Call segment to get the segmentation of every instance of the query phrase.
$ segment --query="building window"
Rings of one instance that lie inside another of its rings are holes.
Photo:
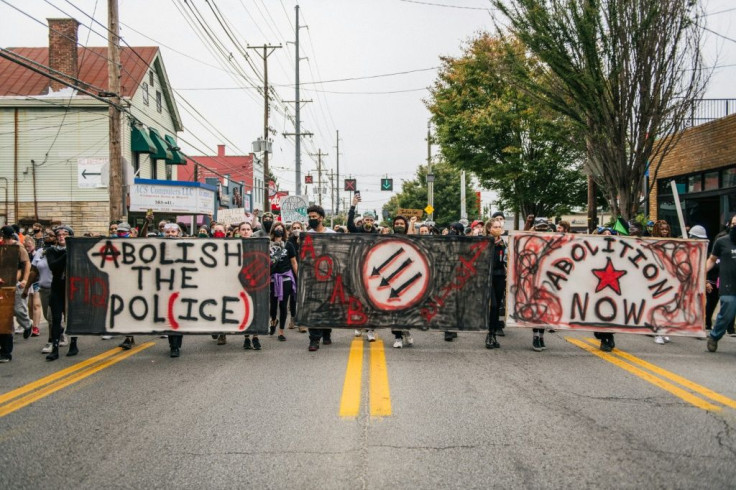
[[[149,104],[149,86],[145,81],[142,85],[142,97],[144,105],[148,106]]]
[[[151,87],[154,87],[155,85],[154,80],[154,73],[152,69],[150,72],[149,70],[149,83]]]
[[[157,112],[161,113],[162,111],[162,95],[160,91],[156,91],[156,106]]]
[[[704,178],[704,190],[714,190],[719,189],[719,171],[714,171],[705,173]]]
[[[731,168],[725,169],[723,171],[723,188],[732,187],[736,187],[736,166]]]
[[[703,190],[702,178],[702,174],[697,174],[689,177],[688,180],[688,192],[690,193],[695,192],[699,192]]]

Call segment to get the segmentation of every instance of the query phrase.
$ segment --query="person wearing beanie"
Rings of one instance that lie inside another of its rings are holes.
[[[347,223],[347,228],[350,233],[377,233],[378,230],[375,224],[376,215],[369,211],[363,212],[362,222],[361,226],[356,226],[356,220],[355,216],[356,212],[356,207],[360,200],[360,195],[354,195],[348,212]]]
[[[273,224],[274,220],[274,215],[270,212],[266,212],[262,215],[261,222],[261,227],[255,232],[253,236],[257,238],[270,238],[270,229]]]

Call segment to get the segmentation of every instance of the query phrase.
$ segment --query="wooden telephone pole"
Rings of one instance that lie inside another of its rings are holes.
[[[117,0],[108,0],[108,43],[109,59],[108,64],[109,90],[112,96],[109,108],[109,208],[110,220],[122,220],[126,213],[123,191],[123,167],[122,162],[121,139],[120,82],[120,63],[118,5]]]

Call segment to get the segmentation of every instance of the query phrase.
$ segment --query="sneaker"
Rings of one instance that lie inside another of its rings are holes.
[[[533,341],[533,345],[532,347],[535,352],[541,352],[542,350],[539,337],[534,337]]]
[[[273,319],[275,320],[271,320],[269,328],[269,335],[274,335],[274,332],[275,334],[277,324],[277,320]]]
[[[59,346],[63,347],[68,345],[68,339],[66,335],[67,334],[62,334],[59,344]]]
[[[295,328],[295,324],[293,316],[292,318],[291,316],[288,327],[289,329],[293,329]]]
[[[309,330],[305,327],[298,327],[298,332],[301,333],[307,333],[308,331]]]
[[[717,350],[718,345],[718,341],[714,339],[710,336],[708,336],[707,343],[707,350],[710,352],[716,352]]]
[[[109,340],[113,339],[113,336],[111,335],[105,335],[101,336],[101,339],[104,340]]]
[[[125,340],[118,346],[125,350],[130,350],[134,344],[135,343],[133,338],[131,337],[126,337]]]
[[[261,350],[261,344],[258,337],[254,337],[252,341],[253,350]]]
[[[656,335],[654,340],[656,344],[660,344],[661,345],[665,344],[665,341],[663,336],[658,335],[657,337]]]
[[[34,326],[35,327],[32,327],[31,335],[32,337],[36,337],[40,336],[40,330],[38,327]]]
[[[607,340],[603,339],[600,344],[600,350],[604,352],[612,352],[613,348]]]
[[[24,333],[24,329],[22,327],[18,326],[16,328],[15,326],[14,333],[16,334],[20,334]]]
[[[51,352],[53,349],[53,345],[52,343],[48,343],[42,348],[41,353],[47,354]]]
[[[487,333],[485,341],[485,345],[487,349],[491,349],[495,348],[494,342],[492,337],[490,333]]]
[[[4,355],[0,355],[0,363],[7,363],[11,361],[12,359],[12,355],[6,355],[2,354]]]
[[[246,350],[248,350],[252,349],[251,339],[249,337],[245,337],[244,340],[243,344],[243,348]]]
[[[452,342],[457,336],[457,333],[453,332],[447,332],[447,330],[444,334],[444,340],[448,342]]]
[[[310,341],[308,349],[311,352],[317,351],[319,348],[319,341],[317,340],[310,340]]]
[[[409,347],[413,346],[414,342],[414,340],[409,331],[404,331],[402,332],[403,340],[406,344],[408,348]]]
[[[373,342],[376,340],[375,333],[373,330],[369,330],[367,333],[367,339],[369,342]]]
[[[544,342],[544,338],[540,336],[539,339],[539,344],[541,348],[542,351],[546,350],[546,346]]]
[[[172,347],[170,350],[170,357],[172,358],[176,358],[180,357],[180,349],[176,347]]]
[[[31,336],[32,332],[32,328],[30,325],[27,329],[23,329],[23,337],[24,339],[28,339]]]
[[[284,335],[280,334],[281,335],[278,335],[277,339],[280,341],[286,341],[286,337]]]
[[[227,343],[227,339],[225,334],[219,334],[217,338],[217,345],[224,345]]]
[[[399,338],[400,339],[396,339],[393,345],[393,348],[397,348],[399,349],[403,348],[403,340]]]
[[[331,345],[332,343],[331,337],[323,337],[323,345]]]
[[[358,329],[355,329],[354,334],[355,337],[360,337],[362,335],[362,331]]]

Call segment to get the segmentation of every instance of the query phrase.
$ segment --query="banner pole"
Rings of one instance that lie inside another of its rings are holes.
[[[679,195],[676,184],[675,180],[673,180],[670,182],[677,213],[680,225],[681,233],[683,239],[688,239],[687,234],[679,197]]]

